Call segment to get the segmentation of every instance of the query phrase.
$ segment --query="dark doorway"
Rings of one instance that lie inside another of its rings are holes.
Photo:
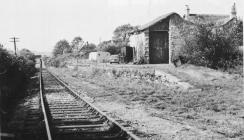
[[[123,47],[121,49],[121,54],[120,52],[121,58],[122,63],[127,63],[132,62],[133,58],[133,48],[128,46]]]
[[[168,32],[166,31],[151,31],[149,35],[149,51],[150,63],[152,64],[169,63],[169,51],[168,36]]]

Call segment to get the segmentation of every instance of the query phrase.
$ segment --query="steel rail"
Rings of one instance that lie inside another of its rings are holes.
[[[42,61],[40,58],[40,71],[39,76],[40,88],[40,92],[41,106],[44,118],[45,126],[48,139],[48,140],[52,140],[52,137],[50,129],[48,120],[46,111],[44,101],[43,90],[43,86],[42,71]]]
[[[127,130],[126,128],[121,125],[115,120],[112,118],[108,116],[103,112],[87,100],[88,99],[83,98],[75,91],[62,80],[55,75],[46,68],[47,72],[51,74],[57,81],[61,83],[61,85],[62,85],[71,93],[80,99],[85,102],[91,107],[93,108],[99,113],[103,116],[104,116],[110,121],[119,127],[126,133],[127,133],[127,135],[131,137],[129,140],[140,140],[140,138],[139,138],[135,135]]]

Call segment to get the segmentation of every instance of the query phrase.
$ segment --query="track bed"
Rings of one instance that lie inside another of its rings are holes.
[[[47,115],[47,119],[49,127],[48,126],[51,136],[52,139],[65,140],[74,140],[78,139],[87,140],[126,140],[139,139],[117,123],[113,120],[109,118],[103,113],[96,108],[90,103],[84,100],[76,93],[75,93],[70,89],[61,81],[53,75],[44,69],[42,72],[42,84],[44,107]]]

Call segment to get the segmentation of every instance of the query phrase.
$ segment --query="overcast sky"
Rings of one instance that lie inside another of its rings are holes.
[[[222,14],[230,14],[231,7],[235,1],[237,9],[237,16],[243,17],[244,10],[243,9],[243,0],[0,0],[1,9],[0,10],[0,43],[4,45],[8,49],[13,49],[13,44],[9,42],[9,38],[15,36],[20,38],[17,44],[18,49],[26,48],[31,50],[40,51],[51,52],[56,42],[61,39],[66,39],[70,42],[75,36],[81,36],[86,41],[93,43],[98,44],[100,40],[102,41],[111,39],[113,31],[117,26],[129,23],[132,25],[142,25],[159,16],[171,12],[177,12],[182,16],[185,12],[185,4],[189,5],[191,13]]]

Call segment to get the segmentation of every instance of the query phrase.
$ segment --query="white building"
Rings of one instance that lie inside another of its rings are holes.
[[[95,61],[100,63],[104,63],[109,61],[110,53],[108,52],[104,52],[101,51],[97,52],[91,52],[89,55],[89,60],[91,61]]]

